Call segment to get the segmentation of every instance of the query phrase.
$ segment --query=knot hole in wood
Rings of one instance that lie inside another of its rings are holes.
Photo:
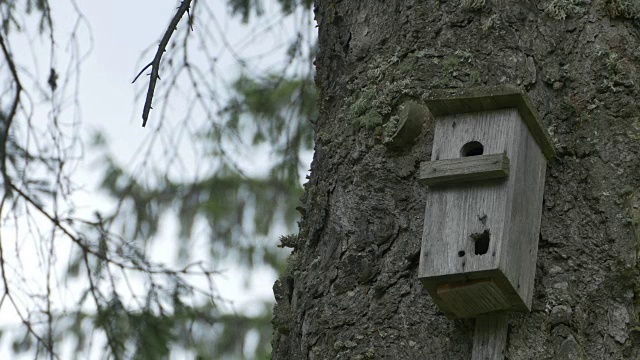
[[[471,239],[475,242],[475,255],[482,255],[487,253],[488,251],[490,239],[490,231],[487,229],[480,233],[474,233],[470,235]]]

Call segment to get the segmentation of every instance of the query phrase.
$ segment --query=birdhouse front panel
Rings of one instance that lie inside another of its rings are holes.
[[[535,271],[546,161],[543,150],[552,155],[554,150],[546,148],[551,142],[541,144],[540,134],[547,134],[539,128],[535,112],[519,90],[508,88],[494,95],[465,98],[461,95],[432,99],[426,103],[436,118],[431,161],[421,163],[420,178],[429,188],[426,206],[419,271],[419,277],[439,308],[450,318],[472,317],[493,311],[514,310],[526,311],[530,309]]]
[[[427,201],[424,232],[421,271],[432,276],[454,275],[494,269],[498,267],[501,241],[503,233],[503,221],[507,208],[508,193],[505,189],[506,178],[484,181],[469,181],[458,186],[445,184],[431,187]],[[518,126],[517,110],[507,109],[479,113],[450,115],[437,119],[435,124],[433,149],[431,158],[433,162],[440,160],[468,158],[481,155],[504,154],[513,156],[515,144],[511,141],[515,136]],[[469,144],[476,145],[475,153],[471,155],[465,152]],[[490,241],[482,240],[488,237]]]

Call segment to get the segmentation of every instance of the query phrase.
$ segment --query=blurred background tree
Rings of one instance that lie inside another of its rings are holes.
[[[80,107],[82,61],[91,56],[90,23],[82,13],[84,5],[68,0],[74,19],[63,18],[48,0],[9,0],[0,2],[1,29],[0,96],[0,163],[3,179],[3,196],[0,203],[0,248],[2,341],[15,357],[147,359],[169,358],[238,359],[269,358],[272,302],[259,300],[248,309],[236,309],[227,302],[224,288],[218,288],[215,280],[224,275],[236,282],[251,283],[254,272],[280,272],[288,252],[277,247],[279,235],[295,231],[296,208],[312,145],[312,124],[317,115],[312,63],[315,40],[310,0],[228,0],[222,5],[203,0],[191,0],[189,15],[180,21],[160,65],[158,84],[146,136],[133,154],[119,154],[111,145],[110,135],[96,130],[89,140],[82,137],[86,130]],[[87,190],[96,199],[93,207],[79,206],[77,193],[96,183],[101,190]],[[246,29],[243,37],[222,25],[224,17],[232,17]],[[147,79],[139,79],[136,112],[141,111]],[[158,42],[153,42],[141,56],[142,64],[154,55]],[[105,107],[124,105],[101,100]],[[88,173],[83,169],[88,161],[94,165]],[[153,29],[160,36],[165,29]]]

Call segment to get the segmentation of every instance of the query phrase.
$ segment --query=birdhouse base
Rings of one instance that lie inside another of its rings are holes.
[[[510,305],[508,301],[493,280],[487,278],[463,282],[447,283],[437,286],[436,290],[437,296],[447,303],[449,310],[457,317],[461,318],[474,317],[481,314],[502,310],[509,309]]]
[[[488,313],[502,311],[520,311],[525,312],[529,311],[529,307],[522,299],[504,274],[499,268],[494,270],[420,278],[424,287],[440,310],[450,319],[471,318]]]

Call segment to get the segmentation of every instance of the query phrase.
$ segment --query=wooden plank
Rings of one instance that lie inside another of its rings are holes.
[[[425,218],[419,269],[419,277],[436,304],[450,318],[460,318],[451,308],[458,305],[451,305],[437,295],[437,287],[444,283],[490,277],[510,304],[510,311],[530,311],[533,291],[546,161],[544,155],[515,108],[440,116],[435,124],[433,147],[431,158],[433,162],[460,158],[462,149],[470,142],[480,142],[483,146],[484,154],[505,154],[509,160],[509,176],[502,181],[487,181],[469,182],[462,186],[431,186],[426,200]],[[476,238],[485,231],[490,235],[487,251],[476,252]]]
[[[510,178],[513,182],[513,187],[506,200],[508,205],[505,220],[505,238],[511,239],[501,254],[500,264],[510,281],[516,288],[529,309],[532,303],[541,219],[546,165],[546,159],[523,124],[520,124],[517,147],[514,156],[510,158],[511,173]]]
[[[454,114],[510,108],[516,108],[520,114],[529,131],[548,160],[556,156],[555,148],[548,132],[542,123],[536,110],[525,92],[521,89],[512,85],[499,85],[478,88],[435,90],[426,93],[423,98],[431,113],[436,117]]]
[[[511,181],[509,176],[505,181],[498,181],[469,183],[464,186],[434,187],[430,188],[426,201],[421,260],[419,270],[419,277],[437,277],[443,275],[466,274],[479,271],[488,271],[498,269],[504,229],[504,219],[507,209],[508,186]],[[485,154],[505,154],[510,158],[515,152],[516,143],[514,139],[516,131],[521,125],[517,111],[511,108],[478,114],[465,114],[451,115],[440,119],[435,123],[433,148],[431,160],[459,159],[461,148],[470,141],[477,141],[483,144]],[[475,255],[472,234],[480,233],[488,229],[491,235],[488,252],[483,255]],[[466,255],[460,256],[461,251]]]
[[[490,279],[486,278],[463,282],[442,284],[437,287],[437,294],[447,305],[448,310],[454,313],[457,318],[466,318],[475,317],[482,314],[510,308],[510,304],[496,284]]]
[[[419,179],[428,186],[453,184],[474,181],[478,181],[508,177],[509,171],[509,160],[506,154],[491,154],[452,159],[441,160],[425,162],[421,163]]]
[[[462,186],[452,186],[430,187],[426,202],[424,227],[419,272],[419,276],[425,287],[436,303],[449,318],[458,318],[437,295],[436,287],[443,283],[490,277],[508,300],[512,310],[526,311],[527,307],[516,289],[516,285],[508,280],[500,260],[505,246],[502,242],[509,239],[505,234],[505,219],[511,206],[508,202],[509,193],[514,191],[512,173],[503,181],[470,182]],[[472,114],[468,113],[444,116],[438,119],[435,124],[433,148],[431,160],[459,159],[463,146],[471,141],[480,142],[484,148],[484,154],[506,154],[510,161],[510,173],[516,170],[511,160],[512,156],[516,156],[519,145],[519,131],[524,126],[516,109],[511,108]],[[482,233],[486,230],[491,234],[487,252],[483,254],[475,254],[475,243],[473,235]]]
[[[506,313],[493,313],[480,316],[476,319],[476,323],[472,355],[472,360],[503,360],[505,356],[506,345],[508,333],[508,325],[509,315]]]
[[[473,113],[467,113],[443,116],[436,120],[434,130],[434,136],[431,161],[461,158],[462,150],[468,142],[479,142],[483,147],[483,154],[501,154],[505,153],[511,158],[510,152],[517,130],[522,124],[517,110],[512,108]]]

